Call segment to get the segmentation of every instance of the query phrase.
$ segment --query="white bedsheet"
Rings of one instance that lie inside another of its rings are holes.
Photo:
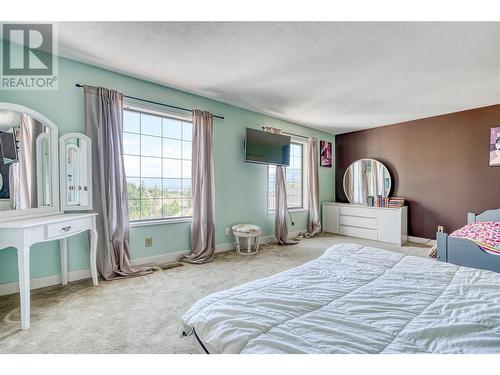
[[[321,257],[296,268],[256,281],[210,295],[198,301],[182,318],[182,331],[188,336],[194,331],[210,353],[478,353],[500,353],[500,274],[492,272],[468,268],[355,244],[341,244],[330,247]]]

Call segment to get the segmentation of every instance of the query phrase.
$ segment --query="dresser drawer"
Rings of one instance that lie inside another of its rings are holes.
[[[358,216],[363,217],[378,218],[377,211],[369,208],[355,207],[340,207],[339,211],[340,215]]]
[[[46,225],[46,229],[47,239],[60,237],[67,234],[80,232],[89,228],[89,219],[87,218],[82,219],[60,222]]]
[[[348,236],[368,239],[373,240],[378,240],[378,235],[377,230],[373,229],[364,228],[360,228],[351,226],[340,225],[340,234]]]
[[[361,228],[376,229],[378,228],[378,220],[374,218],[356,216],[344,215],[340,215],[340,225],[345,225],[357,227]]]

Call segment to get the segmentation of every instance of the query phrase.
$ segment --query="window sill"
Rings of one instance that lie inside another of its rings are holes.
[[[174,224],[180,223],[191,222],[193,218],[189,217],[184,218],[164,219],[153,220],[141,221],[130,222],[130,226],[131,228],[136,227],[151,226],[155,225]]]
[[[308,212],[308,209],[306,208],[297,208],[293,209],[288,209],[289,213]],[[268,211],[268,215],[275,215],[275,211],[273,209],[272,211]]]

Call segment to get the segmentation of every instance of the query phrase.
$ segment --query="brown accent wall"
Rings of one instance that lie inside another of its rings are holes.
[[[500,208],[500,167],[489,167],[489,146],[490,128],[500,126],[500,104],[486,107],[365,130],[338,135],[335,140],[336,168],[336,196],[338,202],[347,202],[342,185],[344,172],[351,162],[363,158],[373,158],[381,161],[388,167],[393,181],[392,196],[401,196],[406,198],[409,209],[409,235],[427,238],[435,238],[435,233],[438,225],[443,225],[446,232],[450,232],[466,224],[466,212],[479,213],[488,209]]]

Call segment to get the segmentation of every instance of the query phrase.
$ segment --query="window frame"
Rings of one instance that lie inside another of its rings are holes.
[[[303,212],[308,210],[308,201],[307,196],[308,192],[307,177],[308,168],[307,163],[308,147],[308,143],[307,139],[291,136],[291,143],[300,144],[302,147],[302,207],[288,208],[288,212]],[[268,215],[275,215],[275,209],[270,209],[269,194],[269,169],[272,165],[267,165],[266,175],[267,185],[266,193],[267,209]]]
[[[174,112],[152,108],[146,105],[139,105],[135,103],[124,102],[122,109],[156,116],[164,117],[186,122],[192,123],[192,115],[183,115]],[[135,220],[129,220],[129,227],[138,227],[151,225],[168,224],[187,222],[192,222],[192,215],[190,216],[179,216],[164,218],[158,218]],[[161,136],[162,142],[163,145],[163,139],[168,138]],[[124,132],[122,128],[122,141]],[[142,135],[142,131],[138,134]],[[142,154],[138,156],[142,158]],[[186,160],[182,158],[178,160]],[[162,179],[164,178],[162,174]]]

